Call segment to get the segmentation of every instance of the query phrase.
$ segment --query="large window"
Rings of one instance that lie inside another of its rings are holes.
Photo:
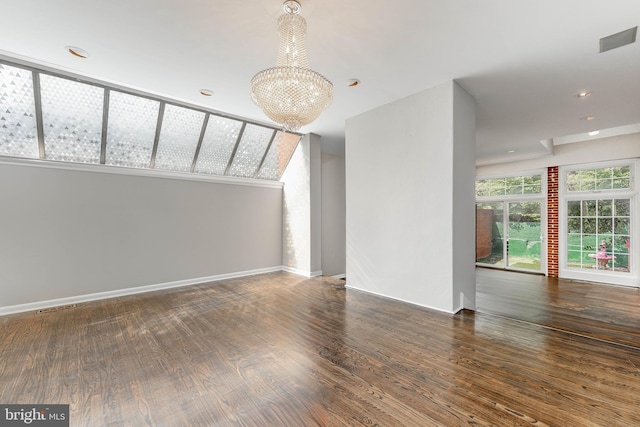
[[[233,118],[137,93],[127,93],[104,84],[65,77],[0,60],[0,156],[4,156],[164,171],[261,179],[274,181],[280,178],[300,139],[300,135],[286,132],[272,127]]]
[[[563,276],[573,278],[623,284],[630,284],[633,273],[632,255],[634,240],[634,217],[636,199],[635,194],[634,174],[635,162],[627,161],[577,167],[567,167],[562,169],[562,224],[561,230],[564,236],[562,248],[561,267]]]
[[[476,261],[479,265],[541,273],[545,262],[544,237],[545,194],[543,173],[537,172],[518,176],[489,177],[476,180]]]
[[[542,193],[542,174],[534,174],[532,175],[527,175],[508,177],[480,179],[476,181],[476,197],[482,197],[516,196],[521,195],[534,195]]]
[[[631,189],[631,165],[624,165],[581,170],[571,170],[567,171],[566,180],[566,192],[578,192],[604,190]]]
[[[627,198],[620,199],[593,199],[571,200],[567,201],[567,267],[572,268],[610,270],[610,271],[629,272],[630,227],[631,222],[630,211],[631,199]]]

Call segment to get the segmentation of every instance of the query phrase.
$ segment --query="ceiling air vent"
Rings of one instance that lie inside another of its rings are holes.
[[[624,46],[635,42],[636,40],[637,26],[627,30],[605,37],[600,39],[600,53],[601,53]]]

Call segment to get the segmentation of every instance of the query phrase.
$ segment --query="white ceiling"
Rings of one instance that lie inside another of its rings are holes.
[[[344,121],[350,117],[454,78],[477,99],[477,163],[483,164],[549,154],[542,141],[602,129],[633,125],[640,122],[640,42],[600,54],[598,39],[640,25],[640,0],[349,0],[301,0],[302,12],[308,23],[307,48],[311,67],[335,83],[334,103],[314,122],[301,130],[321,134],[324,151],[339,152],[344,148]],[[282,13],[282,0],[111,0],[107,1],[55,0],[11,0],[1,5],[0,52],[4,57],[22,59],[262,122],[269,121],[249,98],[249,81],[256,72],[275,65],[277,50],[276,18]],[[91,55],[86,61],[72,56],[63,48],[69,44],[87,50]],[[362,83],[356,88],[346,88],[345,80],[358,77]],[[589,89],[593,94],[584,100],[577,99],[576,93]],[[216,93],[207,99],[198,93],[204,87]],[[593,121],[580,120],[587,115],[597,116]]]

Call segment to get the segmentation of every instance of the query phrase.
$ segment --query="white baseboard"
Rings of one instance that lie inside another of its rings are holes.
[[[320,276],[322,275],[322,271],[316,271],[312,272],[295,268],[287,266],[282,266],[282,270],[293,274],[300,275],[306,277],[315,277]]]
[[[424,308],[440,312],[450,314],[454,314],[458,311],[451,311],[442,309],[435,307],[429,306],[402,299],[393,297],[383,294],[366,290],[351,286],[350,287],[347,283],[346,288],[363,292],[389,299],[394,300],[405,303]]]
[[[104,299],[136,294],[205,283],[260,274],[275,272],[284,270],[282,266],[264,268],[232,273],[183,280],[151,285],[128,288],[110,291],[75,296],[10,306],[0,307],[0,316],[5,315],[38,310],[54,307],[75,304]]]
[[[337,274],[339,275],[335,275],[331,276],[332,278],[339,279],[346,279],[346,274]]]

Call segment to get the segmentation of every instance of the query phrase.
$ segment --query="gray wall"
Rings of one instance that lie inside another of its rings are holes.
[[[282,266],[282,189],[172,179],[0,164],[0,223],[2,227],[0,242],[0,307],[121,289]]]
[[[324,276],[344,275],[346,271],[346,245],[345,241],[346,227],[345,172],[345,157],[322,152],[321,156],[322,166],[322,269]]]
[[[474,248],[474,201],[475,151],[474,147],[475,105],[472,97],[454,82],[448,82],[349,119],[346,126],[346,238],[347,286],[448,312],[454,312],[461,308],[475,308]]]

